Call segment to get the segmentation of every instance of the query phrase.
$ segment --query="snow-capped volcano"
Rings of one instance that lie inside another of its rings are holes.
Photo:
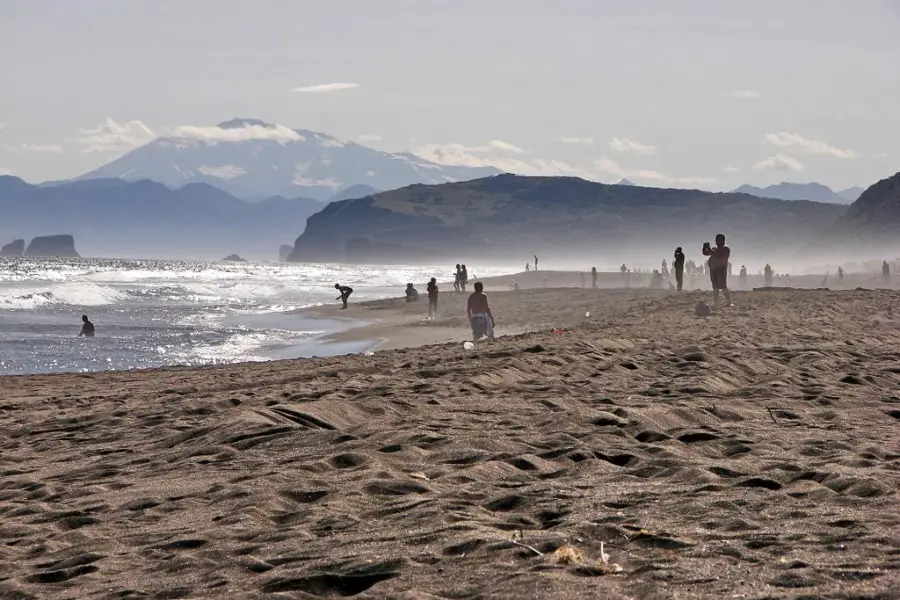
[[[391,153],[379,151],[353,142],[342,141],[326,134],[267,123],[257,119],[233,119],[214,126],[183,126],[85,175],[80,179],[119,178],[130,181],[149,179],[173,187],[202,182],[219,187],[239,197],[252,199],[278,195],[286,197],[301,196],[323,200],[352,185],[364,185],[379,189],[392,189],[416,183],[433,184],[474,179],[500,173],[498,169],[439,165],[410,153]]]

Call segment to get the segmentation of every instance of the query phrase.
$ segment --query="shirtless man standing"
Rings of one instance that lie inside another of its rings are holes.
[[[678,292],[682,291],[683,287],[683,281],[685,262],[685,256],[681,247],[676,247],[674,254],[673,266]]]
[[[716,244],[716,248],[711,248],[709,243],[704,244],[703,249],[703,255],[710,257],[708,263],[714,298],[714,309],[718,310],[719,306],[719,290],[723,292],[728,306],[733,306],[730,292],[727,286],[728,267],[730,258],[730,249],[726,244],[726,239],[724,234],[717,234],[715,240]]]
[[[482,336],[490,339],[494,339],[494,319],[491,312],[486,295],[483,292],[483,283],[479,281],[474,284],[475,291],[469,296],[467,306],[467,314],[473,334],[473,341],[478,341]]]

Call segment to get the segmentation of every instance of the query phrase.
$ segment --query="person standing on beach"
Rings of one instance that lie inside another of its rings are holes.
[[[534,255],[534,270],[537,271],[538,269],[538,256],[536,255]]]
[[[742,265],[739,275],[741,288],[745,290],[748,288],[748,274],[746,266]]]
[[[592,287],[593,289],[597,289],[598,272],[596,268],[597,267],[592,267],[591,271],[592,279]]]
[[[438,296],[439,292],[436,278],[432,277],[427,285],[428,304],[429,302],[428,311],[428,320],[434,320],[437,314],[438,300]]]
[[[473,337],[473,341],[477,341],[482,337],[489,339],[494,339],[494,319],[486,296],[483,292],[483,283],[479,281],[474,284],[474,292],[469,296],[467,304],[467,314],[472,331]]]
[[[841,281],[843,280],[844,272],[841,266],[839,266],[837,270],[837,275],[839,280]]]
[[[83,325],[78,337],[95,337],[95,328],[94,324],[90,321],[87,315],[82,316]]]
[[[343,286],[336,283],[334,287],[340,292],[340,296],[337,299],[342,301],[342,309],[347,309],[348,305],[348,300],[350,296],[353,292],[352,288],[348,286]]]
[[[461,264],[456,264],[456,269],[454,283],[454,291],[458,292],[461,291],[460,283],[461,279]]]
[[[773,282],[773,270],[771,266],[767,263],[764,269],[764,282],[766,287],[771,287]]]
[[[683,288],[683,282],[685,262],[685,256],[681,247],[677,247],[674,252],[673,269],[675,274],[677,289],[680,292]]]
[[[468,281],[468,273],[467,268],[465,264],[461,265],[460,278],[460,284],[462,292],[466,292],[466,289]]]
[[[882,266],[882,278],[885,284],[890,281],[890,266],[888,262],[884,259]]]
[[[730,292],[727,286],[728,268],[730,256],[730,248],[725,244],[726,240],[725,235],[720,233],[715,237],[716,248],[712,249],[707,241],[702,248],[704,256],[709,256],[708,265],[710,277],[713,289],[714,309],[718,310],[719,306],[719,291],[723,292],[728,306],[733,306]]]

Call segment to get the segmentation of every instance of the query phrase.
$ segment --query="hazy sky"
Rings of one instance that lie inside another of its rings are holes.
[[[12,172],[32,182],[76,176],[176,127],[210,125],[239,115],[319,131],[389,151],[412,150],[429,158],[460,164],[488,164],[527,174],[577,174],[605,182],[625,177],[642,184],[727,189],[742,183],[767,184],[782,181],[819,181],[837,188],[867,184],[900,170],[900,0],[169,0],[0,0],[0,172]]]

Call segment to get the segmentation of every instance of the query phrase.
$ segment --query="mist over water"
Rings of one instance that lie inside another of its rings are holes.
[[[402,295],[406,282],[412,282],[423,291],[428,278],[452,279],[453,266],[338,265],[334,264],[216,263],[102,259],[0,259],[0,374],[55,372],[82,372],[177,365],[199,365],[293,357],[351,350],[320,347],[316,337],[347,325],[337,320],[313,319],[292,312],[302,307],[335,302],[334,283],[348,284],[355,289],[350,302]],[[87,314],[96,326],[97,336],[92,339],[78,338],[82,314]],[[470,275],[481,277],[510,273],[512,268],[470,268]]]

